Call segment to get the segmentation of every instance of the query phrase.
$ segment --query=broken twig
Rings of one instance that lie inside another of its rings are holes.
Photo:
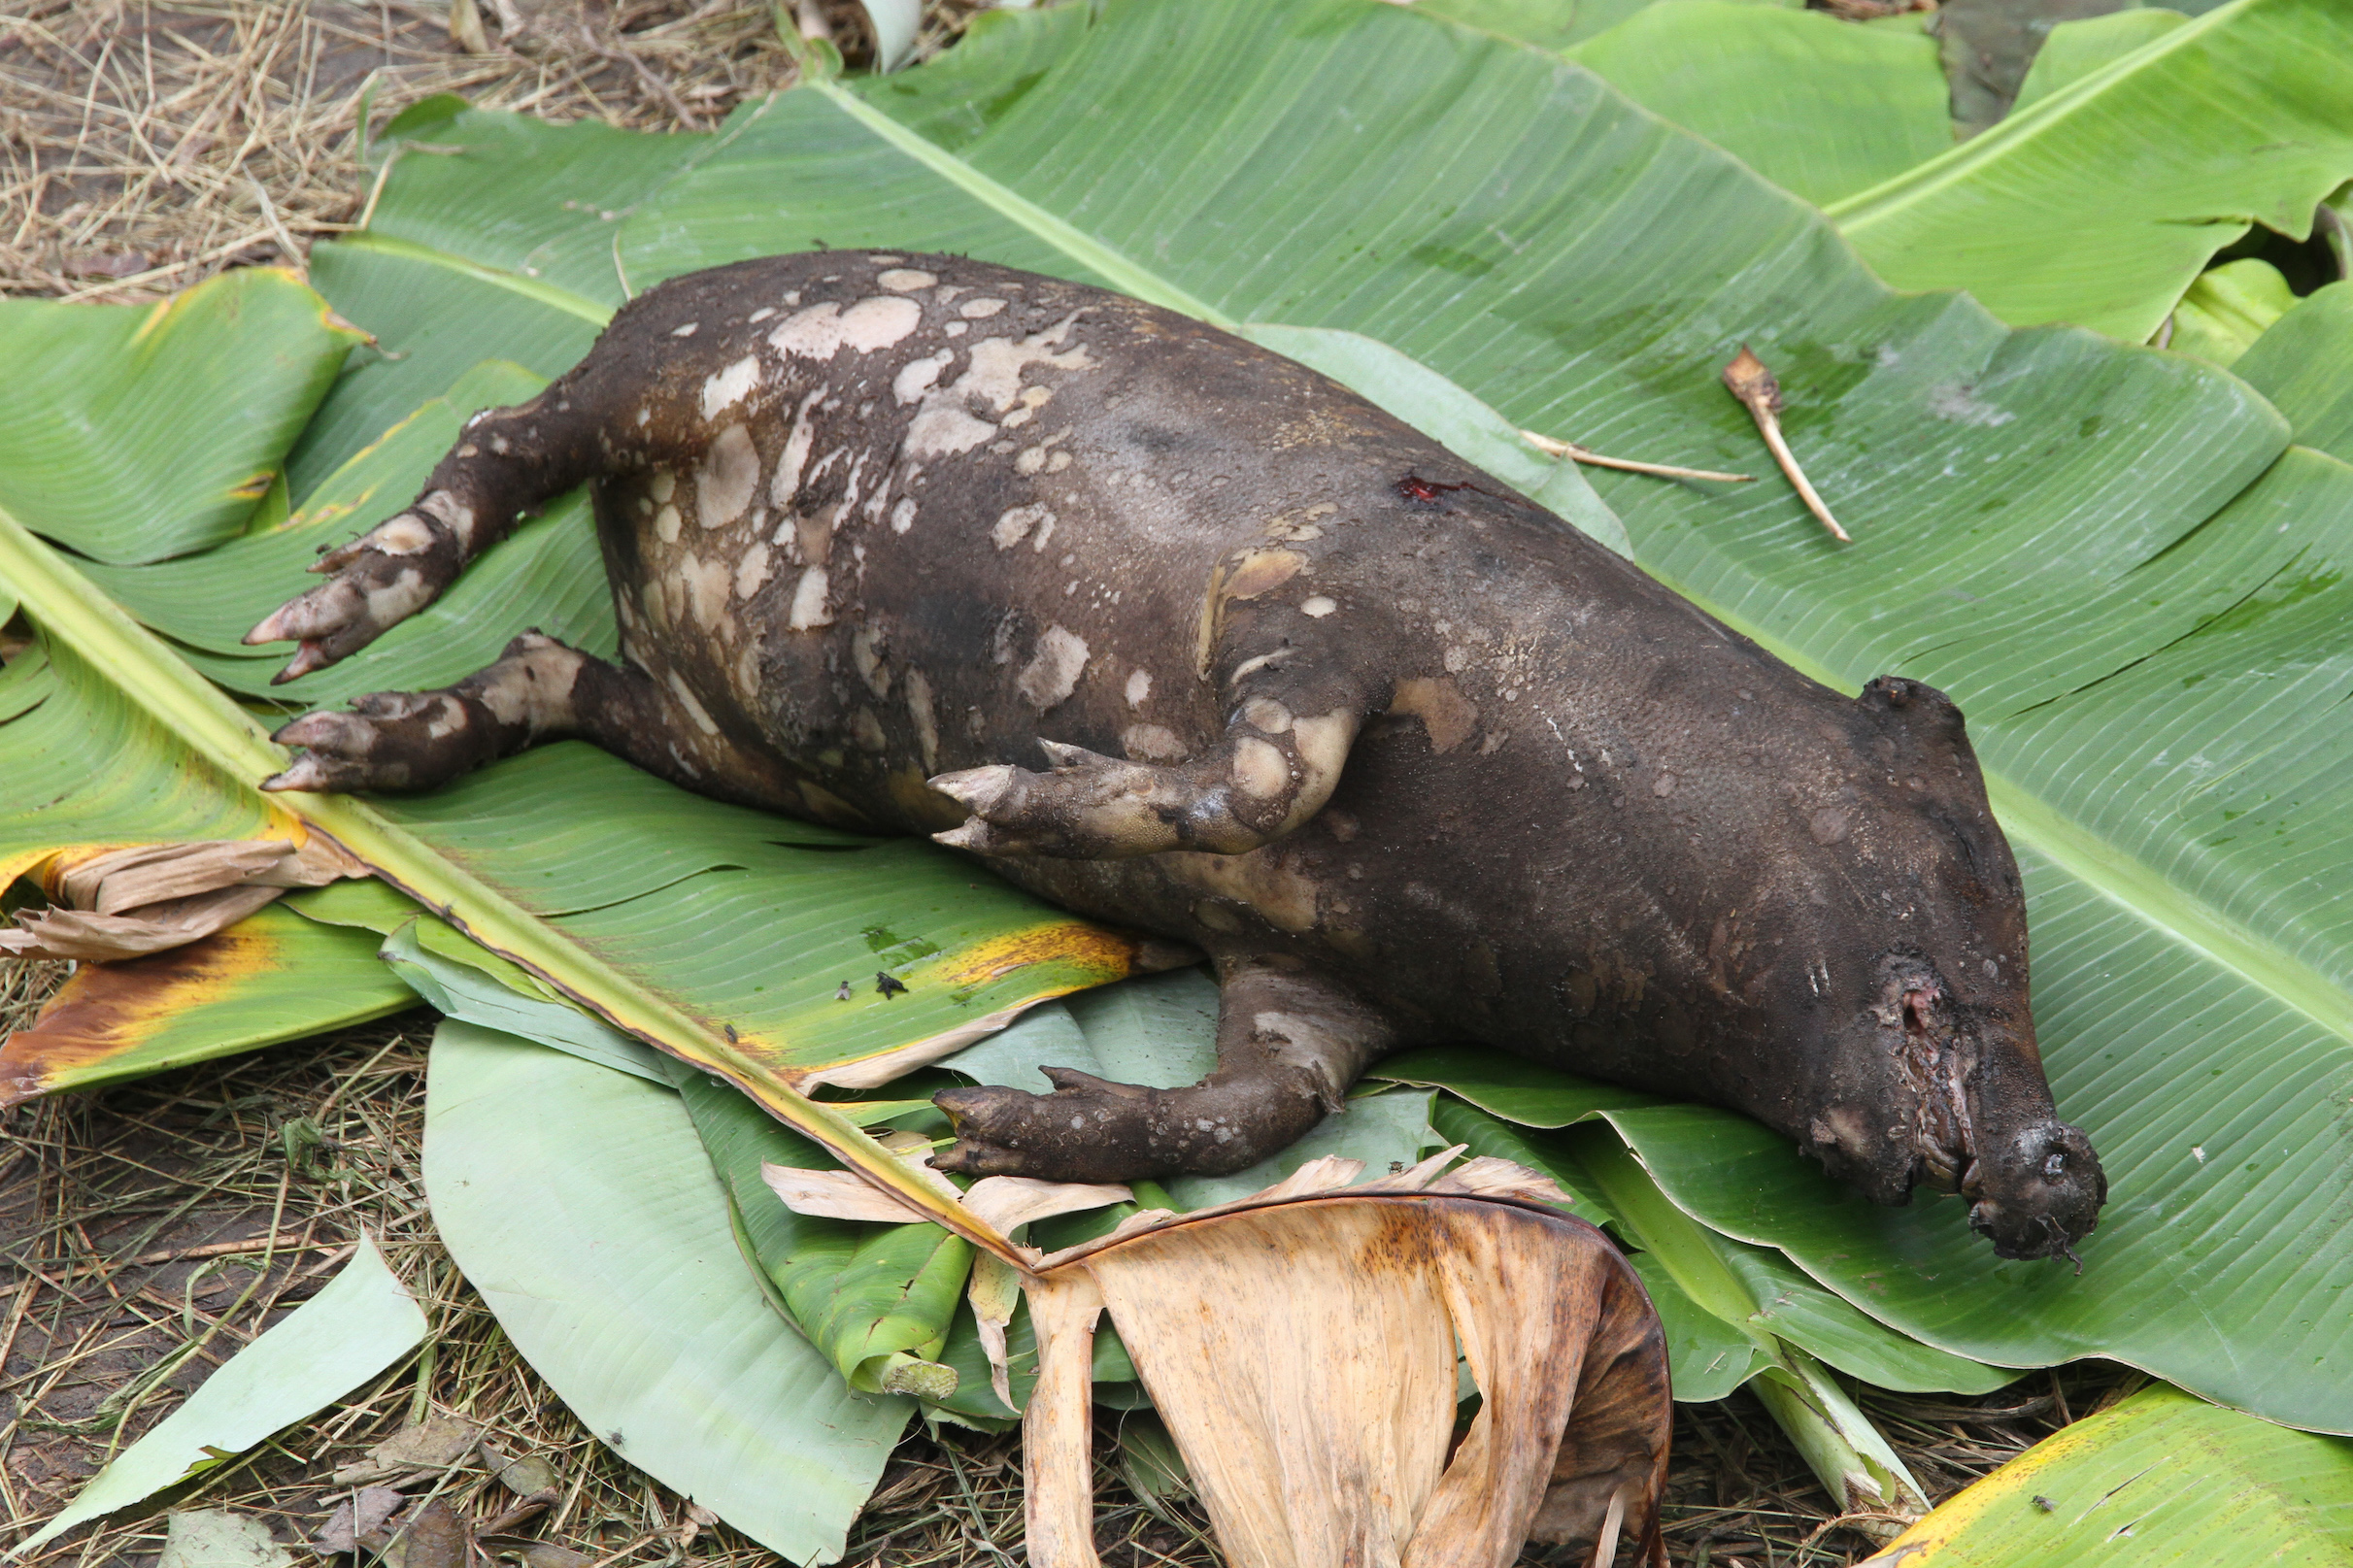
[[[1744,343],[1735,358],[1724,368],[1723,379],[1730,391],[1750,411],[1773,457],[1813,515],[1839,542],[1851,542],[1851,536],[1841,527],[1805,476],[1782,435],[1777,417],[1782,406],[1780,387],[1772,374]]]
[[[1651,463],[1603,455],[1576,444],[1561,441],[1530,430],[1521,430],[1522,437],[1545,454],[1555,458],[1566,457],[1585,464],[1661,477],[1736,483],[1754,482],[1752,476]]]

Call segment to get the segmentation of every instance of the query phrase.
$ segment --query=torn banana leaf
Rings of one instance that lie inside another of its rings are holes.
[[[753,1539],[797,1562],[834,1558],[915,1406],[908,1400],[857,1392],[776,1314],[739,1259],[726,1206],[677,1096],[645,1081],[454,1019],[440,1025],[429,1061],[423,1174],[436,1226],[458,1265],[523,1356],[601,1441],[637,1467],[711,1509]]]
[[[1956,1495],[1859,1568],[2041,1568],[2045,1564],[2091,1563],[2128,1568],[2195,1562],[2336,1568],[2353,1558],[2353,1441],[2300,1433],[2230,1412],[2160,1384],[2068,1426]]]
[[[372,946],[274,910],[263,910],[193,944],[124,963],[84,965],[35,1022],[0,1043],[0,1104],[136,1077],[382,1016],[413,1003],[413,994],[372,959]],[[225,774],[73,650],[45,636],[18,652],[0,675],[0,770],[10,782],[0,805],[0,886],[133,847],[201,840],[294,845],[309,837],[299,819]]]
[[[0,1040],[0,1109],[47,1094],[130,1080],[389,1014],[415,1005],[419,997],[377,958],[375,941],[308,921],[271,906],[210,937],[166,951],[119,962],[82,964],[31,1024]]]

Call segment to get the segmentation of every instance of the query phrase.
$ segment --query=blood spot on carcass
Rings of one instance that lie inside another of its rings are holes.
[[[1395,484],[1393,488],[1402,499],[1416,506],[1439,506],[1443,494],[1465,489],[1476,489],[1470,482],[1443,483],[1425,480],[1414,474],[1409,473]]]

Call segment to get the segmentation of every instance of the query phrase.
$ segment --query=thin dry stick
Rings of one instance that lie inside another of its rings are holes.
[[[1750,412],[1776,461],[1809,510],[1838,542],[1851,542],[1851,537],[1838,523],[1803,473],[1779,429],[1778,415],[1783,405],[1778,382],[1767,368],[1743,343],[1736,357],[1724,369],[1723,380],[1730,390]]]
[[[1531,430],[1521,430],[1522,437],[1547,455],[1556,458],[1567,457],[1583,464],[1667,478],[1737,483],[1753,482],[1753,476],[1657,464],[1603,455],[1576,444],[1562,441]]]

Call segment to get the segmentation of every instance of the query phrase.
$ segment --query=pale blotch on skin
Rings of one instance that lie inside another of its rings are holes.
[[[1056,515],[1043,505],[1033,504],[1008,510],[1001,515],[992,528],[991,537],[995,549],[1001,551],[1012,548],[1029,536],[1032,527],[1039,529],[1034,548],[1041,552],[1056,523]]]
[[[878,698],[888,698],[892,681],[892,676],[881,648],[881,640],[870,626],[860,625],[854,634],[852,641],[853,660],[865,685]]]
[[[421,499],[416,508],[448,527],[463,547],[470,550],[474,539],[476,519],[472,509],[448,492],[437,490]]]
[[[941,404],[923,408],[910,423],[904,449],[907,455],[918,459],[958,455],[983,444],[996,433],[995,426],[976,418],[958,405]]]
[[[758,485],[759,458],[747,428],[740,424],[729,424],[712,441],[697,478],[696,498],[699,524],[708,530],[734,522],[745,513]]]
[[[705,709],[676,671],[671,671],[666,683],[671,693],[698,729],[707,735],[718,735],[719,728]]]
[[[872,710],[859,708],[854,717],[852,723],[853,740],[860,749],[870,753],[880,753],[887,749],[888,741],[879,719]]]
[[[909,668],[903,685],[904,699],[916,735],[924,770],[928,773],[937,771],[938,736],[932,689],[927,678],[920,668]]]
[[[1425,677],[1396,682],[1389,713],[1419,717],[1426,727],[1433,752],[1442,753],[1462,744],[1479,729],[1479,709],[1465,698],[1451,680]]]
[[[1265,734],[1279,734],[1287,732],[1292,727],[1293,716],[1286,706],[1276,700],[1265,697],[1253,697],[1242,706],[1242,717],[1255,728]]]
[[[1334,613],[1338,607],[1335,601],[1329,597],[1320,594],[1309,597],[1300,604],[1301,613],[1312,618],[1321,618]]]
[[[677,480],[675,472],[659,468],[651,475],[648,484],[648,492],[657,504],[669,502],[675,494]]]
[[[1140,709],[1150,696],[1153,683],[1150,673],[1139,667],[1130,674],[1125,688],[1126,699],[1131,709]]]
[[[1041,713],[1050,710],[1071,695],[1085,670],[1090,651],[1085,639],[1058,624],[1050,626],[1039,640],[1034,654],[1016,679],[1016,689],[1025,701]]]
[[[776,308],[772,306],[763,306],[750,315],[747,318],[747,324],[756,324],[767,319],[776,314]]]
[[[830,360],[845,347],[856,352],[871,352],[895,345],[916,331],[922,323],[922,307],[914,301],[898,295],[880,295],[858,300],[845,310],[836,302],[826,302],[800,310],[778,325],[766,339],[779,352],[815,360]]]
[[[795,589],[788,622],[790,629],[796,631],[812,630],[832,623],[827,605],[829,584],[826,569],[821,566],[812,566],[803,571]]]
[[[1469,667],[1473,656],[1467,649],[1460,646],[1447,648],[1443,656],[1443,666],[1449,674],[1459,674]]]
[[[958,307],[958,313],[966,318],[976,320],[993,317],[1005,309],[1008,302],[1001,298],[981,296],[965,301]]]
[[[670,335],[677,338],[689,338],[694,335],[700,323],[691,321],[673,329]]]
[[[916,517],[918,510],[917,503],[911,498],[902,498],[891,508],[890,524],[894,533],[903,534],[908,531]]]
[[[1172,763],[1185,760],[1188,751],[1181,738],[1165,726],[1149,723],[1129,725],[1121,735],[1125,754],[1131,760],[1155,763]]]
[[[756,355],[746,355],[705,379],[701,388],[700,405],[703,420],[709,421],[749,395],[760,381],[759,363]]]
[[[675,544],[681,534],[682,516],[677,506],[664,504],[654,520],[657,536],[663,544]]]
[[[436,537],[429,525],[413,514],[404,512],[372,530],[363,543],[369,547],[387,554],[414,554],[427,549]]]
[[[735,591],[739,598],[749,599],[767,581],[772,549],[765,540],[756,540],[744,554],[735,571]]]
[[[920,402],[932,388],[945,367],[954,358],[954,350],[942,349],[928,355],[919,357],[902,366],[892,379],[892,395],[902,407]]]
[[[1234,745],[1231,772],[1235,784],[1254,798],[1268,799],[1282,793],[1291,784],[1290,765],[1282,751],[1269,742],[1247,736]]]
[[[877,275],[876,284],[883,288],[897,293],[905,293],[932,287],[938,281],[935,275],[919,269],[907,268],[893,268]]]
[[[789,507],[796,496],[815,438],[815,430],[810,417],[812,409],[827,394],[828,388],[822,386],[805,395],[798,407],[784,449],[779,457],[770,487],[770,500],[780,509]]]
[[[716,630],[727,608],[732,573],[727,563],[718,557],[706,563],[689,550],[675,568],[681,581],[685,582],[693,617],[706,633]]]

